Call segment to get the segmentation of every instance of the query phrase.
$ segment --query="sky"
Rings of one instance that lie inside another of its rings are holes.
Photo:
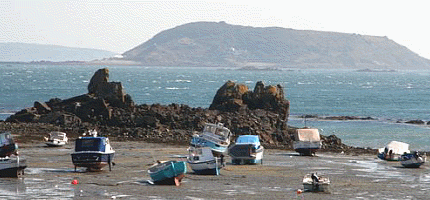
[[[217,1],[153,1],[88,0],[10,1],[0,0],[0,42],[15,42],[45,44],[73,47],[102,49],[118,53],[123,53],[147,41],[160,32],[181,25],[192,22],[205,21],[217,22],[224,21],[229,24],[258,27],[280,27],[301,30],[309,30],[351,33],[376,36],[385,36],[401,45],[405,46],[421,56],[430,59],[430,29],[427,21],[430,17],[426,1],[368,0],[350,0],[346,1],[322,0],[247,1],[241,0]]]

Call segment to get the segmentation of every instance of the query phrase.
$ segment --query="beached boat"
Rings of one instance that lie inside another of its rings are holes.
[[[68,139],[66,135],[67,134],[63,132],[59,132],[55,131],[56,132],[50,132],[48,136],[49,137],[45,137],[45,144],[50,147],[58,147],[63,146],[68,143]]]
[[[315,173],[311,173],[313,174],[306,174],[303,179],[303,183],[304,189],[305,191],[316,192],[329,192],[330,182],[329,178],[328,177],[320,176]]]
[[[230,155],[232,159],[232,163],[237,164],[250,164],[263,163],[263,155],[264,147],[260,144],[260,140],[258,135],[240,135],[236,140],[235,144],[229,147],[229,155]]]
[[[152,166],[148,169],[148,173],[155,184],[163,184],[174,185],[179,186],[183,177],[185,177],[185,173],[187,172],[186,162],[184,161],[165,161],[163,162],[158,162]]]
[[[13,139],[13,138],[10,132],[2,132],[4,133],[0,133],[0,177],[18,177],[24,174],[24,170],[27,166],[26,165],[26,160],[18,156],[18,146]]]
[[[210,175],[218,175],[220,174],[220,170],[223,166],[223,162],[222,158],[214,157],[212,151],[209,147],[200,147],[196,148],[191,146],[188,150],[189,154],[187,161],[192,170],[197,174]]]
[[[297,153],[298,152],[301,155],[315,155],[315,152],[322,148],[322,143],[320,138],[320,134],[318,129],[308,128],[303,128],[301,129],[297,129],[294,135],[293,147]]]
[[[2,157],[0,159],[0,177],[19,177],[22,175],[24,175],[24,170],[27,166],[26,164],[26,160],[15,155],[10,155],[12,156]]]
[[[389,143],[383,148],[378,149],[378,153],[377,157],[383,160],[392,161],[400,161],[401,155],[410,152],[409,149],[409,144],[402,142],[396,141],[392,141]]]
[[[10,156],[15,153],[16,153],[18,147],[17,146],[17,145],[13,139],[11,133],[9,132],[2,132],[4,133],[0,133],[0,157],[3,157]]]
[[[424,153],[420,153],[415,151],[415,152],[410,153],[406,153],[402,155],[401,155],[400,159],[402,166],[406,167],[407,168],[418,168],[426,162],[426,154]]]
[[[97,133],[93,131],[92,136],[86,137],[79,137],[75,142],[75,151],[71,154],[72,158],[72,161],[75,166],[75,172],[77,167],[86,167],[90,171],[99,171],[104,167],[108,165],[110,172],[112,167],[115,152],[110,144],[109,139],[105,137],[97,137]]]
[[[196,147],[209,147],[213,150],[214,156],[218,157],[222,154],[226,152],[230,143],[231,132],[228,128],[224,127],[222,123],[213,124],[211,123],[206,123],[204,129],[200,134],[196,134],[192,137],[190,145]]]

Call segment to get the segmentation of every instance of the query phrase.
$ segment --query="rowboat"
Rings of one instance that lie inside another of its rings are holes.
[[[185,177],[185,173],[187,172],[186,162],[184,161],[166,161],[160,162],[158,161],[157,163],[152,166],[148,169],[148,173],[155,184],[161,184],[174,185],[179,186],[183,177]]]

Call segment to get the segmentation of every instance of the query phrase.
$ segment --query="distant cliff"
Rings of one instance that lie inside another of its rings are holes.
[[[108,51],[94,49],[82,48],[77,48],[60,46],[52,45],[32,44],[22,43],[0,43],[0,62],[30,62],[49,61],[53,62],[74,61],[90,61],[98,59],[108,58],[114,56],[116,53]]]
[[[140,62],[144,65],[183,66],[229,66],[244,67],[248,66],[259,67],[353,67],[405,69],[430,68],[430,60],[421,57],[408,49],[385,37],[369,36],[365,35],[290,29],[275,27],[260,28],[227,24],[223,22],[194,22],[163,31],[144,43],[128,51],[123,54],[125,60]]]

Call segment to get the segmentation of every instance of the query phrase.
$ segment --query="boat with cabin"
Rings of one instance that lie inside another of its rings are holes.
[[[319,130],[314,128],[303,128],[295,130],[293,145],[294,150],[300,154],[301,155],[306,155],[308,156],[315,155],[316,151],[318,151],[322,146],[322,142],[320,136]]]
[[[184,161],[175,161],[171,160],[173,161],[161,161],[163,162],[158,161],[152,166],[148,169],[148,173],[155,184],[170,185],[174,185],[179,186],[187,171],[186,162]]]
[[[389,143],[383,148],[378,149],[378,153],[377,157],[383,160],[392,161],[400,161],[401,157],[401,155],[407,153],[405,154],[410,153],[409,148],[409,144],[402,142],[396,141],[392,141]]]
[[[229,154],[232,160],[233,165],[234,164],[250,164],[263,163],[263,157],[264,147],[261,145],[260,140],[258,135],[240,135],[236,140],[235,144],[230,146],[229,149]]]
[[[0,133],[0,177],[19,177],[24,174],[24,169],[27,167],[25,159],[20,157],[18,151],[18,146],[13,139],[13,138],[10,132],[2,132],[4,133]]]
[[[218,175],[220,174],[220,170],[223,166],[223,158],[215,157],[213,155],[212,150],[208,147],[191,147],[188,149],[189,155],[187,161],[190,167],[196,174],[205,175]]]
[[[426,155],[425,153],[421,153],[417,151],[416,151],[409,153],[405,153],[401,155],[400,159],[401,163],[401,165],[407,168],[418,168],[426,162]]]
[[[98,137],[96,131],[92,131],[89,136],[79,137],[75,142],[75,151],[71,154],[73,163],[75,167],[75,172],[78,167],[86,167],[90,171],[100,171],[103,167],[108,166],[110,171],[111,171],[114,159],[115,152],[110,144],[108,137]]]
[[[67,134],[63,132],[53,131],[55,132],[50,132],[47,137],[43,138],[45,139],[45,144],[50,147],[58,147],[66,145],[68,143],[68,139],[66,135]]]
[[[202,133],[193,135],[191,141],[190,145],[194,147],[210,147],[213,152],[215,157],[219,157],[222,154],[226,153],[227,150],[230,143],[230,138],[232,134],[231,133],[229,129],[225,127],[222,123],[212,124],[214,123],[206,123]]]

